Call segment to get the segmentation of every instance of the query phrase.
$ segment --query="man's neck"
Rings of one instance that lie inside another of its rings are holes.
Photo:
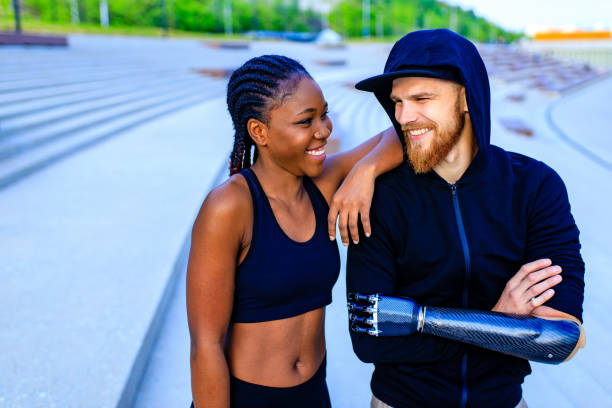
[[[444,159],[432,169],[449,184],[455,184],[462,176],[470,165],[478,150],[478,147],[472,129],[470,121],[467,119],[465,125],[459,140]]]

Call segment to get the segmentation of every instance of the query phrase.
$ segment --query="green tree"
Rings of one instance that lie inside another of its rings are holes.
[[[224,1],[232,1],[232,32],[245,32],[251,30],[314,32],[321,30],[321,16],[313,10],[299,9],[299,0],[108,0],[110,24],[114,26],[132,26],[167,27],[188,31],[221,33],[224,29],[223,8]],[[521,36],[516,33],[509,32],[478,16],[471,10],[464,10],[437,0],[369,0],[371,5],[369,32],[397,37],[419,28],[450,28],[452,15],[456,32],[477,41],[513,41]],[[362,0],[339,0],[331,11],[329,17],[331,28],[347,37],[359,37],[363,34]],[[71,19],[70,0],[22,0],[23,18],[33,18],[48,22],[69,23]],[[84,23],[96,24],[100,23],[99,0],[78,0],[80,20]],[[0,0],[0,17],[13,18],[11,0]]]
[[[382,30],[385,35],[399,36],[417,29],[451,28],[451,16],[453,12],[456,19],[456,32],[473,40],[483,42],[501,39],[505,41],[512,41],[520,37],[520,34],[507,31],[474,14],[473,10],[464,10],[437,0],[370,0],[372,5],[372,11],[370,32],[376,32],[375,21],[382,21],[383,26]],[[340,0],[330,13],[330,22],[331,28],[348,37],[359,37],[363,31],[362,6],[362,0]]]

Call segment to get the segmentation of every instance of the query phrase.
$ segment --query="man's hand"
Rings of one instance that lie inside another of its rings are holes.
[[[525,315],[531,314],[538,308],[551,298],[554,294],[552,287],[561,282],[561,267],[556,265],[551,266],[552,263],[550,259],[540,259],[522,266],[518,272],[508,281],[502,294],[492,311],[506,313]]]
[[[334,195],[330,207],[328,218],[328,230],[330,239],[334,239],[336,234],[336,220],[337,218],[342,242],[346,247],[349,243],[349,237],[355,244],[359,242],[358,222],[360,218],[361,220],[365,234],[368,238],[371,234],[371,229],[369,217],[371,203],[373,195],[375,178],[376,178],[374,170],[371,166],[362,166],[357,164],[349,173]]]

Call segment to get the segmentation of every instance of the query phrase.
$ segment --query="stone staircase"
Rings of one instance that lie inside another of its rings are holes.
[[[9,63],[0,65],[0,190],[58,161],[140,125],[185,108],[220,96],[224,91],[224,81],[205,77],[192,72],[188,67],[177,67],[171,61],[146,64],[120,60],[131,55],[123,55],[119,58],[100,58],[96,61],[91,61],[92,57],[63,55],[59,49],[56,56],[50,64],[27,53],[5,56]]]

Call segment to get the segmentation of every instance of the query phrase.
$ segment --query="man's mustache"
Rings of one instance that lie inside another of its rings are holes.
[[[406,125],[401,125],[401,129],[404,134],[412,130],[414,130],[426,128],[430,128],[436,131],[437,127],[434,123],[429,122],[427,123],[417,123]]]

